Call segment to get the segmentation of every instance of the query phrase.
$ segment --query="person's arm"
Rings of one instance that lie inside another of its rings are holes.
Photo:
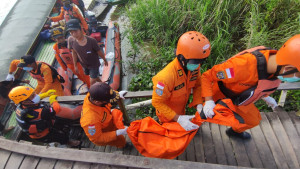
[[[56,22],[60,21],[60,20],[64,19],[64,10],[62,6],[61,9],[61,10],[59,15],[55,17],[50,17],[51,21]]]
[[[235,59],[231,58],[231,59],[224,62],[224,63],[213,66],[212,68],[203,73],[201,77],[201,81],[202,89],[201,88],[202,95],[205,99],[205,101],[210,100],[212,100],[213,92],[213,84],[219,82],[217,81],[221,81],[224,83],[235,83],[241,80],[239,77],[244,76],[246,72],[243,72],[243,70],[238,71],[237,69],[240,69],[240,67],[245,67],[247,64],[244,60],[239,58]],[[242,62],[244,62],[246,63],[242,63]]]
[[[104,65],[107,66],[108,66],[108,63],[105,57],[103,52],[100,50],[98,52],[97,50],[98,57],[99,55],[101,59],[102,58],[104,62]]]
[[[14,81],[15,80],[14,73],[17,69],[17,66],[20,62],[20,60],[13,60],[10,65],[9,70],[9,71],[5,80],[8,81]]]
[[[60,56],[58,47],[57,43],[53,46],[55,57],[59,64],[63,69],[65,71],[67,71],[67,67],[65,63],[65,61],[64,63]]]
[[[16,71],[18,67],[17,67],[20,62],[20,60],[13,60],[10,64],[9,70],[9,74],[11,74],[15,72]]]
[[[44,86],[44,83],[40,81],[37,81],[37,87],[35,88],[35,92],[36,94],[40,94],[40,93]]]
[[[79,73],[79,72],[77,64],[78,60],[78,55],[76,51],[77,50],[72,49],[72,56],[73,60],[74,68],[77,73]]]
[[[82,25],[82,26],[86,32],[88,30],[88,26],[87,23],[83,17],[80,13],[78,9],[75,7],[73,7],[73,10],[76,14]]]
[[[152,104],[155,108],[157,110],[167,119],[170,121],[175,120],[173,121],[177,121],[178,117],[178,116],[175,111],[170,108],[170,107],[166,105],[166,103],[169,99],[171,95],[171,92],[174,87],[173,86],[169,86],[165,81],[165,80],[156,76],[152,78],[153,84],[153,89],[152,100]]]
[[[46,92],[50,89],[52,89],[53,85],[53,81],[51,68],[47,65],[46,64],[42,64],[40,69],[42,74],[43,74],[44,81],[44,85],[41,91],[39,92],[42,93]]]
[[[78,55],[75,49],[73,49],[73,44],[74,38],[70,36],[68,39],[68,47],[70,50],[72,54],[73,61],[75,72],[79,73],[77,64],[78,60]]]
[[[91,37],[92,44],[91,42],[93,50],[97,52],[98,56],[100,56],[100,58],[102,58],[104,62],[105,66],[108,66],[108,63],[103,52],[102,51],[97,42],[96,39],[92,38]]]

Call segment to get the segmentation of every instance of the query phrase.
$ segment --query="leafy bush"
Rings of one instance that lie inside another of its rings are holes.
[[[152,89],[152,83],[151,78],[175,57],[174,52],[178,38],[185,32],[192,30],[198,31],[202,33],[210,40],[212,47],[212,51],[210,56],[202,67],[202,72],[217,64],[227,59],[236,53],[245,49],[260,45],[269,46],[275,48],[279,48],[287,39],[296,34],[300,33],[300,4],[298,0],[242,0],[238,1],[234,0],[139,0],[132,0],[127,7],[126,13],[130,20],[129,37],[131,43],[134,47],[132,53],[138,57],[138,61],[131,62],[132,69],[139,72],[130,84],[130,90],[147,90]],[[295,103],[290,105],[287,103],[288,110],[294,110],[299,109],[299,92],[289,92],[288,102]],[[259,108],[268,110],[268,108],[258,103]],[[278,98],[279,91],[273,97]],[[138,48],[136,44],[140,44]]]

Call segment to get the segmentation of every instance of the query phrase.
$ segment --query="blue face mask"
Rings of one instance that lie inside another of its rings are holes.
[[[282,81],[289,82],[290,83],[300,81],[300,78],[295,76],[294,74],[294,77],[291,77],[285,78],[282,76],[278,76],[276,77]]]
[[[23,67],[23,71],[24,70],[29,72],[34,69],[31,67]]]
[[[38,95],[36,95],[31,101],[35,104],[39,103],[40,101],[40,96]]]
[[[187,68],[189,71],[193,71],[197,69],[199,66],[199,64],[191,64],[187,63]]]

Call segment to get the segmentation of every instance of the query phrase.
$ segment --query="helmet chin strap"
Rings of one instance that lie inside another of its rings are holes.
[[[283,67],[279,65],[278,67],[277,65],[277,69],[274,75],[277,76],[282,76],[294,74],[294,73],[299,72],[296,68],[289,71],[285,72],[281,74],[279,74],[279,73],[282,68]]]
[[[177,55],[177,58],[180,63],[180,64],[184,70],[187,75],[188,70],[187,72],[187,64],[188,60],[183,57],[185,56],[181,55]]]
[[[280,65],[278,65],[275,73],[274,72],[274,76],[278,76],[280,71],[282,68],[282,66]]]

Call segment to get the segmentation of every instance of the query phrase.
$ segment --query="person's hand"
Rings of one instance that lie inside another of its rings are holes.
[[[126,135],[127,134],[127,130],[128,128],[126,125],[124,129],[120,129],[116,130],[116,135],[118,136],[122,135]]]
[[[50,104],[54,104],[52,103],[57,102],[57,95],[53,95],[49,97],[49,100]]]
[[[197,107],[197,112],[200,114],[203,108],[203,105],[202,104],[198,104]]]
[[[14,81],[15,79],[13,72],[12,74],[9,73],[6,78],[6,81]]]
[[[270,107],[271,107],[274,112],[275,109],[278,105],[276,101],[273,97],[268,96],[268,97],[261,98],[266,102],[266,104]]]
[[[208,118],[212,118],[214,115],[215,114],[213,110],[215,106],[215,102],[212,100],[207,100],[209,101],[205,101],[205,104],[203,108],[203,111],[207,119]]]
[[[40,98],[43,99],[47,97],[49,97],[55,94],[56,90],[52,89],[48,90],[47,92],[39,94]]]
[[[125,96],[128,91],[124,90],[125,91],[120,91],[119,94],[121,99],[125,100],[124,96]]]
[[[194,115],[180,115],[178,118],[177,122],[187,131],[194,130],[199,128],[199,126],[191,122],[190,119],[194,118]]]
[[[106,59],[104,61],[104,65],[107,66],[108,66],[108,63]]]

